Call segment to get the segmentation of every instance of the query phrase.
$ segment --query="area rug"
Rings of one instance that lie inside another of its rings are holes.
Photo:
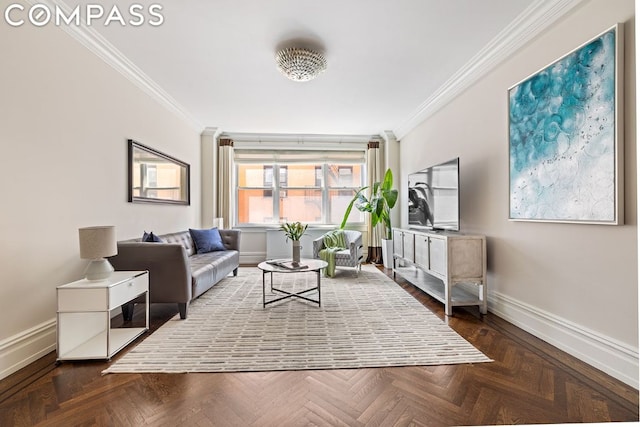
[[[297,370],[432,365],[484,362],[492,361],[464,339],[394,282],[373,266],[365,265],[358,275],[354,269],[339,269],[334,278],[322,278],[321,292],[322,307],[297,299],[284,300],[262,308],[262,272],[256,268],[240,268],[238,276],[226,278],[190,305],[188,318],[182,321],[177,315],[114,363],[102,373],[163,373]],[[273,274],[274,285],[283,289],[300,290],[315,286],[316,273]],[[317,298],[317,293],[308,293],[310,297]],[[278,297],[267,293],[267,299]]]

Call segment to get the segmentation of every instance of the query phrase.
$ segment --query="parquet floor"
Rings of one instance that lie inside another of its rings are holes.
[[[290,426],[430,426],[635,421],[639,420],[637,391],[541,341],[491,314],[482,317],[474,310],[456,309],[448,325],[496,361],[492,363],[443,366],[284,372],[205,374],[116,374],[101,376],[100,372],[107,366],[107,362],[78,362],[55,365],[55,354],[50,354],[0,382],[0,426]],[[399,278],[399,284],[444,320],[443,306]],[[156,329],[174,314],[173,306],[152,305],[152,329]]]

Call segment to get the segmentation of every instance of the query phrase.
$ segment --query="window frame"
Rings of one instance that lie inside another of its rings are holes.
[[[288,190],[310,190],[315,191],[320,190],[321,196],[321,222],[308,222],[308,224],[321,227],[326,226],[337,226],[340,222],[334,223],[330,222],[331,208],[331,191],[343,190],[350,190],[354,193],[365,185],[367,168],[365,163],[348,163],[342,164],[328,160],[320,162],[301,163],[314,167],[314,174],[317,175],[318,166],[321,170],[320,186],[288,186],[288,175],[286,184],[283,186],[281,182],[281,172],[284,167],[288,172],[288,165],[302,164],[298,162],[275,162],[253,163],[260,165],[264,168],[269,167],[273,170],[273,180],[271,188],[250,186],[242,187],[235,184],[234,223],[239,227],[273,227],[283,222],[280,207],[280,200]],[[264,223],[240,223],[239,194],[241,190],[255,190],[272,191],[273,207],[273,213],[272,218],[278,218],[278,222]],[[329,165],[334,165],[351,168],[352,174],[355,166],[360,164],[360,186],[347,186],[341,185],[329,186]],[[235,162],[234,169],[234,179],[237,184],[239,180],[240,167],[244,164],[250,164],[250,162]],[[365,225],[366,217],[362,221],[349,223],[353,226],[358,227]],[[318,183],[317,177],[314,182]]]

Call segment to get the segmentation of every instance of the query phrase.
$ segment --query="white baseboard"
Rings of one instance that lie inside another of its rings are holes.
[[[0,342],[0,380],[8,376],[56,349],[56,322],[55,318],[8,338]]]
[[[488,296],[488,308],[491,312],[543,340],[623,382],[637,389],[639,385],[639,376],[638,349],[592,330],[505,295],[498,292],[490,292]]]

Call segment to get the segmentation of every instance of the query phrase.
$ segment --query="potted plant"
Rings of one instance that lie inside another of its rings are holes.
[[[372,187],[369,200],[365,195],[363,191],[370,187],[366,186],[358,190],[347,207],[343,220],[340,226],[341,229],[345,227],[347,220],[354,205],[359,211],[371,214],[371,224],[374,228],[378,223],[382,223],[384,226],[385,237],[382,242],[383,260],[385,268],[392,268],[392,234],[390,214],[391,209],[395,206],[398,196],[398,191],[393,188],[393,177],[391,169],[387,169],[382,182],[375,182]]]
[[[287,222],[280,225],[280,229],[284,231],[286,238],[286,242],[291,238],[293,249],[292,258],[293,262],[300,262],[300,252],[301,248],[300,243],[300,239],[306,231],[308,224],[303,224],[298,222],[289,223]]]

